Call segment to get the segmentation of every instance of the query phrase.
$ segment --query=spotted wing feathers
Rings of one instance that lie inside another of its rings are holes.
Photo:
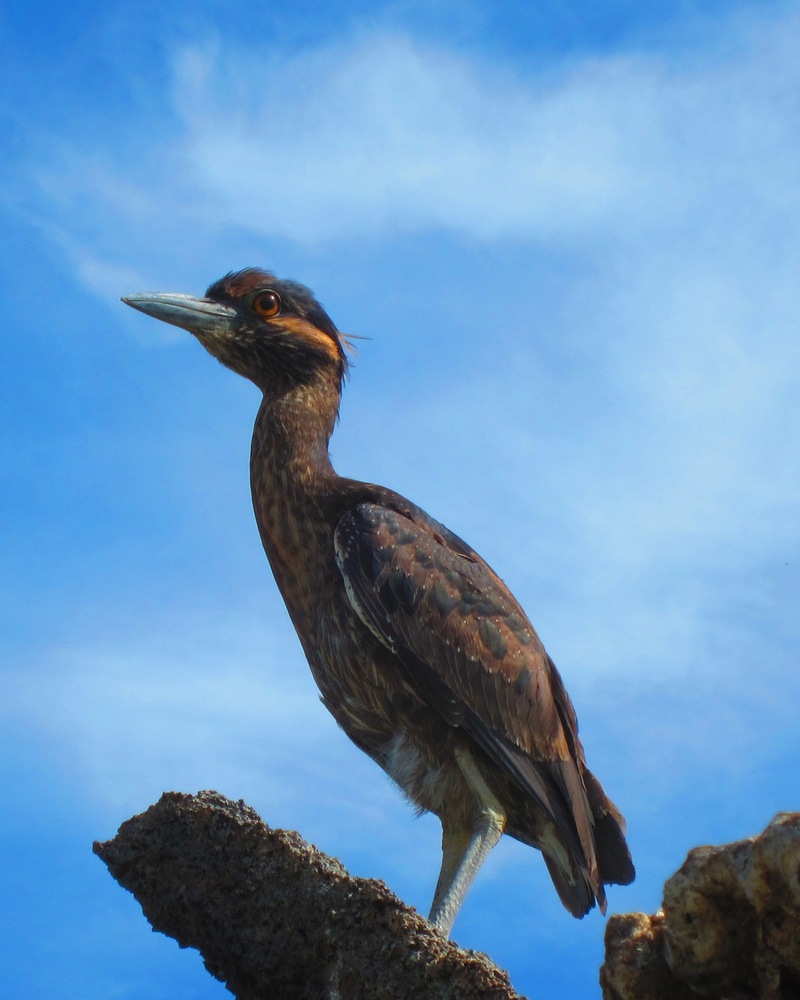
[[[341,518],[335,534],[336,556],[351,602],[358,615],[378,639],[396,653],[423,694],[451,725],[464,727],[483,751],[535,800],[553,822],[567,848],[586,875],[591,902],[574,904],[584,912],[593,904],[593,894],[604,905],[604,893],[595,852],[594,819],[583,778],[585,766],[574,711],[556,669],[520,606],[500,579],[464,542],[416,508],[402,510],[376,503],[360,503]]]

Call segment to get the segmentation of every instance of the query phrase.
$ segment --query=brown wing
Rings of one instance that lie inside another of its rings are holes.
[[[602,904],[603,897],[595,855],[592,814],[582,778],[583,760],[574,710],[556,669],[526,616],[506,586],[479,556],[448,530],[417,509],[400,511],[373,503],[361,503],[340,519],[335,535],[337,561],[354,609],[376,637],[398,655],[421,690],[447,721],[468,731],[483,750],[544,808],[585,871]]]

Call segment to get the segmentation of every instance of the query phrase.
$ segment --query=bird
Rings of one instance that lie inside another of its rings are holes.
[[[329,447],[349,366],[347,341],[307,286],[253,267],[231,272],[209,286],[203,298],[171,293],[143,293],[122,297],[126,305],[188,331],[223,365],[252,382],[262,393],[251,442],[250,481],[254,513],[263,547],[325,706],[348,737],[392,778],[419,813],[435,813],[442,825],[442,859],[428,920],[446,938],[482,864],[504,834],[540,850],[563,907],[580,919],[596,905],[606,913],[605,884],[630,884],[635,876],[622,815],[587,766],[575,711],[560,675],[520,604],[494,570],[463,540],[408,499],[388,488],[339,476],[332,466]]]

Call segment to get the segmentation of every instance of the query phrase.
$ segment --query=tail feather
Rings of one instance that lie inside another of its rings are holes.
[[[624,819],[614,804],[608,797],[599,782],[588,768],[584,768],[583,777],[587,796],[594,819],[594,835],[599,873],[601,881],[606,884],[630,884],[635,879],[635,870],[625,838],[626,825]]]
[[[597,900],[603,913],[606,909],[606,898],[601,884],[592,885],[585,870],[576,865],[573,856],[565,855],[559,850],[560,858],[542,845],[542,853],[552,882],[564,907],[576,918],[582,918],[594,907]]]
[[[527,813],[527,820],[518,815],[505,831],[511,835],[541,850],[553,884],[564,906],[573,916],[581,918],[597,904],[604,915],[607,908],[604,884],[629,884],[635,878],[635,871],[625,839],[625,821],[594,775],[584,766],[581,772],[581,795],[572,794],[573,809],[577,804],[579,817],[585,809],[585,822],[576,824],[576,828],[565,833],[563,821],[558,823],[538,809]]]

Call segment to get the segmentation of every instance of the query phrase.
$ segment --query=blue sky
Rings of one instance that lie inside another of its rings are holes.
[[[576,701],[589,762],[626,815],[639,879],[609,893],[612,911],[656,910],[664,881],[693,845],[753,835],[779,810],[798,809],[798,581],[800,229],[800,6],[796,3],[364,3],[296,4],[280,11],[238,3],[97,3],[15,5],[0,15],[3,266],[3,591],[0,818],[7,895],[0,910],[0,958],[9,995],[113,998],[224,997],[196,955],[149,931],[138,909],[91,854],[91,845],[166,791],[211,788],[252,803],[270,825],[294,828],[357,874],[382,878],[406,901],[427,911],[439,862],[438,822],[415,817],[379,770],[345,740],[321,706],[260,548],[250,510],[246,466],[257,391],[211,361],[190,336],[125,309],[118,296],[147,289],[196,293],[229,269],[258,264],[311,285],[342,330],[363,337],[331,450],[341,473],[384,483],[410,496],[483,552],[527,608]],[[561,908],[538,855],[510,841],[494,851],[454,927],[457,942],[490,953],[522,993],[542,999],[596,996],[604,923],[596,913],[577,923]]]

